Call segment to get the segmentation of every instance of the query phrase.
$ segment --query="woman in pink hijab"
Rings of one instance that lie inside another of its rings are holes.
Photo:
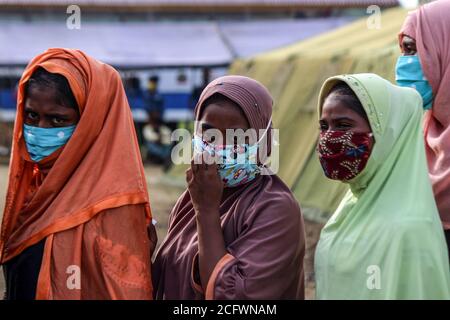
[[[422,96],[425,110],[424,123],[424,133],[429,172],[437,205],[445,232],[448,246],[450,249],[450,0],[440,0],[422,6],[418,9],[410,13],[404,23],[399,36],[399,42],[403,55],[399,57],[396,68],[396,80],[399,85],[414,87]]]
[[[303,260],[305,249],[305,237],[302,217],[299,206],[289,188],[275,174],[266,174],[262,153],[255,153],[260,149],[266,149],[270,155],[272,99],[267,89],[255,80],[240,76],[226,76],[214,80],[205,88],[195,109],[197,124],[193,141],[195,150],[194,159],[186,173],[188,187],[178,200],[169,217],[168,235],[157,253],[152,269],[154,277],[154,293],[156,299],[303,299],[304,293]],[[254,129],[256,134],[241,142],[226,138],[227,129],[245,130]],[[214,156],[223,157],[222,165],[209,161]],[[224,140],[212,136],[213,131],[221,134]]]

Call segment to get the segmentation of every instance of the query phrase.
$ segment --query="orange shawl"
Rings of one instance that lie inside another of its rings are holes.
[[[4,263],[21,253],[24,249],[45,239],[45,248],[37,286],[36,299],[151,299],[152,293],[150,270],[150,243],[146,231],[151,215],[145,178],[131,113],[119,74],[110,66],[96,60],[77,50],[55,48],[48,50],[31,61],[22,75],[19,85],[9,180],[0,238],[0,263]],[[39,65],[50,72],[61,74],[67,79],[80,109],[80,120],[72,137],[64,147],[38,164],[42,167],[53,161],[51,168],[34,191],[32,186],[36,178],[35,164],[30,161],[23,138],[23,126],[24,90],[26,82]]]

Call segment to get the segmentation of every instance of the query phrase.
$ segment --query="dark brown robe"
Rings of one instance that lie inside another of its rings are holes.
[[[234,188],[228,197],[222,201],[220,208],[220,217],[227,253],[217,264],[206,287],[201,285],[198,269],[198,241],[194,209],[187,189],[181,196],[170,214],[168,234],[157,253],[153,266],[154,295],[156,299],[227,299],[231,300],[246,299],[304,299],[304,276],[303,261],[305,250],[305,236],[303,219],[298,204],[288,187],[275,175],[263,175],[242,186]]]

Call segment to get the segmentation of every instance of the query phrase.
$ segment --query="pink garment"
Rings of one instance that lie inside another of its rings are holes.
[[[404,34],[416,40],[417,51],[421,62],[424,73],[432,88],[434,100],[431,110],[426,112],[424,120],[424,128],[426,151],[430,177],[437,204],[444,229],[450,229],[450,0],[440,0],[422,6],[418,9],[410,13],[404,23],[399,36],[400,43]]]

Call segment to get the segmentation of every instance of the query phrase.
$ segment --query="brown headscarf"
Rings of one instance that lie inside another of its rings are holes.
[[[178,200],[170,215],[168,234],[157,254],[153,266],[153,273],[155,298],[162,299],[304,299],[304,284],[303,259],[305,251],[305,237],[303,220],[298,203],[287,186],[275,175],[260,175],[252,181],[240,186],[229,189],[220,206],[219,213],[227,253],[217,264],[207,284],[200,285],[198,267],[198,241],[195,211],[187,189]],[[213,81],[204,89],[196,108],[196,118],[199,119],[205,100],[214,94],[219,93],[229,98],[242,108],[252,128],[265,130],[272,114],[272,99],[267,90],[255,80],[239,76],[226,76]]]
[[[269,92],[262,84],[255,80],[247,77],[234,75],[219,77],[213,81],[203,90],[195,109],[195,114],[196,120],[199,120],[205,107],[204,102],[215,94],[220,94],[228,98],[241,107],[249,122],[251,128],[256,129],[259,133],[259,130],[265,130],[268,126],[271,119],[273,101]],[[271,124],[267,133],[267,155],[271,154]]]
[[[432,183],[436,201],[444,228],[450,230],[450,0],[440,0],[422,6],[418,9],[410,13],[404,23],[399,36],[400,44],[404,34],[415,39],[418,54],[424,73],[432,88],[433,94],[433,101],[432,108],[425,113],[424,124],[425,143],[430,177]]]
[[[119,74],[110,66],[100,62],[78,50],[58,49],[48,50],[31,61],[20,79],[7,195],[1,231],[0,245],[1,263],[8,261],[30,246],[46,238],[43,260],[39,276],[36,299],[151,299],[150,258],[150,246],[146,231],[151,216],[145,178],[131,114]],[[67,79],[78,104],[81,117],[73,135],[65,146],[36,165],[30,160],[23,137],[23,112],[25,100],[24,91],[27,81],[39,66],[50,72],[61,74]],[[81,272],[81,289],[75,290],[67,288],[67,267],[78,266]]]

